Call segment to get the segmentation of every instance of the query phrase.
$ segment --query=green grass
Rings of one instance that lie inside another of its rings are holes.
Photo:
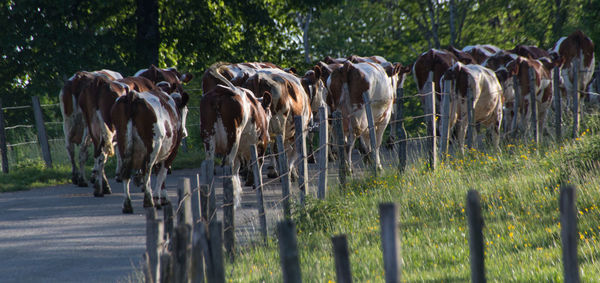
[[[470,280],[469,265],[468,232],[465,217],[465,200],[468,189],[477,189],[481,195],[486,255],[486,272],[489,282],[543,282],[562,281],[562,267],[558,199],[560,185],[567,182],[577,186],[578,225],[580,233],[579,254],[582,282],[591,282],[600,278],[600,210],[597,206],[600,202],[600,136],[587,131],[582,137],[561,146],[551,143],[539,149],[532,145],[507,145],[502,153],[488,154],[473,150],[460,157],[450,157],[434,172],[427,171],[422,163],[411,166],[403,175],[390,168],[379,177],[356,180],[342,189],[332,188],[329,197],[323,201],[310,199],[305,208],[296,207],[293,217],[297,224],[302,274],[304,282],[324,282],[335,281],[335,268],[331,250],[331,236],[339,234],[348,234],[352,272],[355,282],[384,282],[384,277],[378,217],[378,204],[382,202],[396,202],[399,210],[403,263],[402,278],[407,281],[466,282]],[[276,239],[272,239],[267,246],[252,245],[239,248],[236,263],[227,267],[232,282],[280,282],[282,278]]]

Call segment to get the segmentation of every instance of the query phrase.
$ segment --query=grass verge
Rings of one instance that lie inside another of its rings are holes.
[[[391,168],[378,177],[355,180],[343,188],[333,188],[325,201],[311,199],[304,208],[296,207],[293,217],[297,225],[302,275],[305,282],[335,282],[335,269],[330,237],[339,234],[348,234],[352,272],[356,282],[383,282],[384,278],[377,204],[381,202],[395,202],[399,209],[403,261],[402,279],[407,281],[466,282],[470,280],[468,237],[465,208],[466,192],[470,189],[478,189],[482,198],[482,212],[485,222],[484,230],[487,276],[491,282],[553,282],[562,280],[561,248],[558,197],[560,184],[571,183],[577,187],[578,226],[580,231],[579,258],[582,282],[591,282],[600,278],[600,211],[598,207],[600,200],[600,137],[587,130],[582,137],[562,145],[550,144],[540,148],[530,145],[507,145],[502,153],[488,154],[473,150],[460,157],[448,157],[435,172],[426,171],[424,164],[413,165],[401,175]],[[227,266],[232,282],[278,282],[282,279],[276,240],[272,240],[266,246],[252,245],[239,248],[235,264]]]

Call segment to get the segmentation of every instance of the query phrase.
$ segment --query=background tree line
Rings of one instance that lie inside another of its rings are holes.
[[[31,95],[37,95],[47,102],[57,102],[59,91],[64,81],[78,70],[114,69],[127,76],[153,63],[163,67],[176,66],[181,70],[189,71],[200,77],[205,68],[216,61],[270,61],[285,67],[295,66],[300,72],[325,56],[371,55],[378,54],[390,60],[409,64],[421,53],[430,48],[444,48],[450,44],[460,48],[466,45],[484,43],[494,44],[502,48],[511,48],[518,44],[531,44],[550,49],[557,39],[577,29],[581,29],[597,43],[600,36],[600,30],[592,28],[600,24],[600,0],[497,0],[332,0],[249,0],[245,1],[227,0],[111,0],[0,0],[0,25],[3,29],[0,44],[0,90],[4,106],[29,104]]]

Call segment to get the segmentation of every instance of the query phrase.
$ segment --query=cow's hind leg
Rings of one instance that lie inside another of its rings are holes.
[[[167,176],[168,169],[165,165],[164,163],[160,163],[160,168],[157,174],[155,188],[155,198],[156,202],[155,205],[159,208],[169,203],[168,196],[165,186],[166,174]]]
[[[91,140],[87,132],[87,129],[85,129],[83,135],[81,144],[79,146],[79,156],[78,160],[79,164],[78,185],[80,187],[86,187],[89,185],[88,184],[85,172],[85,163],[87,162],[88,156],[88,148],[91,143]]]
[[[125,197],[123,205],[122,212],[125,214],[132,214],[133,212],[129,190],[129,187],[130,179],[124,179],[123,181],[124,195]]]
[[[76,164],[74,154],[74,144],[67,140],[66,141],[66,147],[65,145],[70,160],[72,169],[72,175],[71,180],[73,184],[78,185],[79,183],[79,171]]]
[[[267,176],[270,178],[276,178],[280,175],[279,174],[276,168],[277,168],[277,162],[276,153],[279,153],[276,151],[276,147],[275,143],[271,143],[269,147],[270,147],[271,157],[271,162],[267,169]]]

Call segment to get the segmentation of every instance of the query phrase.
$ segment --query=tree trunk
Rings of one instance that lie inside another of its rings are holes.
[[[146,67],[152,64],[158,66],[159,44],[160,44],[159,27],[158,0],[136,0],[137,7],[136,12],[137,30],[135,42],[136,44],[136,64],[140,67]]]
[[[449,22],[450,28],[450,45],[455,46],[456,46],[456,41],[455,22],[455,0],[450,0],[449,2],[450,16],[450,24]]]
[[[431,29],[432,37],[435,49],[439,49],[440,47],[440,43],[438,33],[438,20],[435,15],[435,10],[438,8],[434,6],[433,0],[429,0],[431,1],[428,1],[429,15],[431,23]]]

